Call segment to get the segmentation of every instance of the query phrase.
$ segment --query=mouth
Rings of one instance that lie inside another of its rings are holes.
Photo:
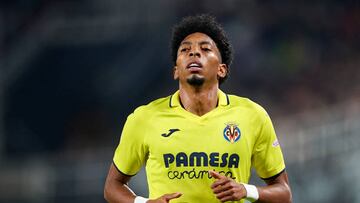
[[[202,68],[202,64],[199,62],[191,62],[187,65],[187,69],[191,72],[197,72],[201,70]]]

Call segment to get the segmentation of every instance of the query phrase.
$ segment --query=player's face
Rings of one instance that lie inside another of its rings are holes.
[[[176,64],[174,72],[174,79],[179,79],[180,83],[193,85],[194,86],[200,86],[204,84],[218,84],[218,77],[225,77],[227,70],[226,65],[221,63],[221,55],[217,47],[215,42],[207,35],[202,33],[197,32],[189,35],[182,41],[180,45],[177,53],[177,57]]]

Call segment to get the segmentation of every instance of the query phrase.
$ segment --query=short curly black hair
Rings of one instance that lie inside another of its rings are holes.
[[[229,69],[232,62],[233,52],[231,45],[226,35],[224,30],[220,24],[216,21],[215,17],[208,14],[200,14],[202,15],[190,16],[183,18],[181,22],[173,27],[171,43],[171,50],[173,63],[176,64],[177,56],[177,52],[180,45],[183,40],[189,35],[193,33],[199,32],[208,35],[216,44],[220,52],[222,60],[222,63],[226,64],[228,68],[226,76],[223,78],[219,78],[219,84],[221,84],[225,81],[229,74]]]

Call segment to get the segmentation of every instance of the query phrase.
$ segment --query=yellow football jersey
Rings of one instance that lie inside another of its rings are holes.
[[[272,123],[267,113],[262,107],[248,99],[232,95],[228,95],[218,90],[218,106],[203,116],[198,116],[187,111],[181,106],[178,92],[168,97],[156,100],[147,105],[137,108],[127,119],[122,132],[120,143],[115,152],[113,160],[118,170],[127,175],[135,175],[145,163],[149,189],[149,198],[156,198],[167,193],[180,192],[184,195],[170,202],[205,203],[220,202],[213,193],[210,186],[216,180],[209,175],[208,170],[214,170],[221,174],[234,179],[238,182],[248,183],[251,172],[251,167],[254,167],[258,175],[262,178],[268,178],[278,174],[285,169],[283,157]]]

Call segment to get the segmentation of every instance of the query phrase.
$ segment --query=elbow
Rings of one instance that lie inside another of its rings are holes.
[[[288,203],[292,203],[292,197],[291,192],[289,196],[289,197],[286,202]]]
[[[292,203],[292,195],[290,191],[289,196],[289,198],[288,203]]]
[[[102,195],[104,195],[104,199],[108,202],[109,202],[109,195],[107,190],[105,186],[104,190],[104,194]]]
[[[104,193],[103,191],[104,195],[103,193],[104,197],[105,201],[106,199],[106,202],[110,202],[110,195],[111,197],[110,192],[108,186],[108,185],[106,182],[104,189]]]
[[[287,197],[286,201],[283,202],[287,203],[292,203],[292,196],[290,192],[288,197]]]
[[[104,190],[104,200],[105,198],[106,202],[109,202],[109,196],[105,188]]]
[[[284,202],[288,203],[292,203],[292,193],[290,188],[289,185],[286,185],[286,191],[287,195],[286,195],[287,197],[287,201]]]

